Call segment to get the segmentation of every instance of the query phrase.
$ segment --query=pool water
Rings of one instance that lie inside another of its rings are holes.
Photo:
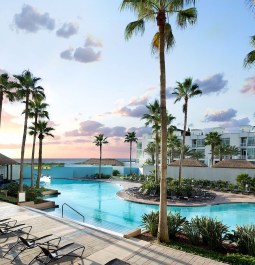
[[[123,188],[116,184],[112,183],[92,181],[85,181],[62,179],[52,179],[51,183],[45,184],[45,187],[59,190],[61,195],[50,197],[46,199],[55,201],[59,208],[48,210],[51,215],[61,216],[61,207],[65,202],[86,217],[84,222],[98,227],[120,233],[124,233],[128,231],[141,226],[142,215],[153,210],[158,211],[158,205],[140,204],[123,200],[115,194]],[[230,230],[235,229],[236,225],[255,224],[255,204],[243,203],[233,203],[229,204],[223,204],[211,206],[188,207],[182,206],[169,206],[167,210],[174,212],[178,212],[189,220],[196,216],[206,216],[214,218],[229,226]],[[64,205],[64,216],[78,221],[82,221],[82,217]]]

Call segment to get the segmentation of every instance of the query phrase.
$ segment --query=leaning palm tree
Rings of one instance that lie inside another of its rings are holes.
[[[107,144],[108,143],[107,138],[108,137],[104,137],[104,134],[100,134],[96,136],[95,137],[94,135],[95,139],[93,143],[95,143],[96,146],[99,146],[100,150],[100,154],[99,167],[99,178],[101,178],[101,168],[102,152],[102,146],[103,144]]]
[[[155,142],[150,142],[144,150],[144,152],[150,155],[151,157],[151,161],[152,165],[155,165],[155,158],[156,146]]]
[[[36,86],[37,82],[41,80],[41,78],[34,77],[30,71],[29,70],[25,70],[21,75],[14,75],[14,77],[19,81],[16,85],[17,89],[17,98],[21,100],[25,103],[25,108],[24,112],[25,116],[24,121],[24,126],[22,142],[21,151],[20,169],[19,190],[21,192],[23,192],[23,168],[25,149],[27,130],[28,116],[29,110],[28,112],[28,107],[29,99],[39,95],[42,97],[45,97],[42,86]]]
[[[130,144],[130,176],[132,173],[132,144],[133,142],[137,143],[138,139],[136,136],[136,133],[134,132],[128,132],[125,136],[125,138],[124,142],[129,142]]]
[[[29,127],[30,131],[29,132],[30,135],[38,135],[39,141],[39,146],[38,165],[38,171],[36,184],[36,188],[39,188],[40,183],[40,179],[42,171],[42,154],[43,138],[44,140],[45,136],[49,136],[54,137],[51,132],[55,129],[51,127],[48,127],[48,125],[47,121],[38,121],[38,123],[36,125],[34,121],[32,124],[34,125]]]
[[[153,104],[149,103],[146,107],[149,111],[149,113],[143,115],[142,118],[142,119],[146,120],[145,125],[147,126],[151,125],[152,129],[153,134],[154,132],[155,138],[155,181],[158,181],[159,179],[159,155],[160,131],[160,106],[158,100],[155,100]]]
[[[202,93],[202,92],[197,84],[193,84],[192,82],[192,78],[186,78],[183,83],[179,82],[176,83],[179,85],[175,88],[175,92],[172,93],[176,96],[175,103],[184,99],[183,109],[184,115],[184,122],[183,135],[181,152],[180,156],[179,175],[179,186],[181,185],[182,169],[182,161],[184,157],[183,150],[183,149],[185,145],[185,140],[187,128],[187,119],[188,107],[188,103],[189,99],[195,96],[203,94]]]
[[[255,49],[253,50],[247,54],[244,60],[244,67],[248,67],[246,68],[250,67],[255,64]],[[255,35],[253,36],[251,36],[250,42],[251,46],[255,48]]]
[[[207,134],[206,133],[205,140],[205,145],[210,145],[211,147],[211,165],[215,164],[214,163],[215,147],[221,144],[221,140],[222,141],[220,137],[221,136],[218,132],[212,131],[214,132],[211,132]]]
[[[34,119],[34,124],[35,128],[37,127],[38,119],[38,118],[42,119],[45,118],[49,119],[49,115],[47,110],[46,112],[46,109],[49,105],[47,103],[43,102],[43,98],[41,96],[37,96],[32,100],[29,101],[28,106],[28,117]],[[31,187],[34,187],[34,164],[35,146],[37,134],[37,132],[35,129],[35,133],[33,135],[32,154],[31,159]]]
[[[158,30],[155,34],[152,41],[152,51],[158,54],[160,65],[160,93],[161,139],[161,167],[160,190],[159,218],[158,237],[158,241],[167,242],[169,239],[167,224],[167,184],[166,180],[167,172],[167,148],[166,144],[167,136],[167,123],[166,100],[166,83],[165,60],[165,51],[174,46],[174,37],[169,20],[170,16],[177,15],[177,25],[182,28],[186,27],[188,23],[193,25],[196,21],[197,13],[195,8],[184,9],[187,5],[194,4],[196,0],[123,0],[121,6],[121,10],[128,9],[134,12],[138,19],[135,21],[128,24],[125,31],[125,35],[126,39],[130,39],[133,34],[145,32],[145,22],[151,21],[157,24]]]
[[[1,122],[2,108],[3,100],[4,96],[7,97],[9,101],[13,102],[15,98],[15,94],[13,90],[13,82],[9,81],[9,75],[6,73],[4,73],[0,75],[0,128],[1,126]]]

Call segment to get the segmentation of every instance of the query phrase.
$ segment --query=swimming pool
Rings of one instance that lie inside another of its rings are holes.
[[[76,210],[85,216],[85,223],[101,228],[117,232],[122,234],[137,227],[141,227],[141,218],[144,213],[148,213],[153,210],[158,210],[158,206],[156,205],[141,204],[127,201],[121,199],[115,194],[123,188],[116,184],[112,183],[92,181],[85,181],[62,179],[52,179],[51,183],[47,183],[46,187],[59,190],[62,194],[55,197],[47,197],[47,199],[55,201],[60,207],[55,209],[48,210],[49,213],[56,216],[61,216],[61,207],[63,203],[67,203]],[[211,206],[188,207],[174,206],[169,206],[168,210],[174,212],[178,212],[189,220],[193,217],[198,216],[208,216],[214,218],[216,218],[233,229],[238,225],[251,224],[255,224],[254,220],[255,212],[255,204],[243,203],[232,203],[230,204],[223,204]],[[82,217],[67,207],[64,208],[64,217],[70,218],[78,221],[82,221]]]

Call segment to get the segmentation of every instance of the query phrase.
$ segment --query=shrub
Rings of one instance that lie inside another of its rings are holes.
[[[247,184],[250,185],[252,181],[252,178],[248,175],[250,174],[244,173],[239,174],[236,178],[236,181],[238,185],[244,188],[245,188],[246,183]]]
[[[240,252],[244,254],[249,254],[247,255],[255,256],[255,225],[246,225],[242,226],[237,226],[237,230],[235,231],[235,235],[237,238],[237,242],[239,249]]]
[[[26,201],[35,201],[39,198],[42,198],[43,195],[42,194],[41,188],[33,188],[26,186],[24,186],[24,190],[26,193]]]
[[[197,217],[195,218],[195,222],[198,227],[199,232],[202,237],[203,242],[208,245],[210,249],[221,249],[222,247],[222,243],[224,236],[228,231],[228,227],[221,222],[209,217],[204,217],[204,216],[199,218]]]
[[[158,212],[151,211],[151,212],[142,216],[142,225],[145,229],[150,231],[150,232],[154,237],[157,236],[159,220],[159,212],[157,211]]]
[[[168,219],[168,229],[169,237],[174,238],[176,237],[176,233],[180,232],[182,230],[182,226],[186,223],[186,217],[182,217],[179,213],[171,214],[173,213],[169,212],[167,217]]]
[[[197,219],[192,218],[190,222],[187,222],[183,224],[183,231],[186,235],[191,243],[195,245],[199,245],[201,241],[201,237],[198,225],[197,224]]]
[[[117,176],[121,174],[120,173],[119,170],[115,170],[117,169],[113,170],[113,174],[112,172],[113,176]]]
[[[221,260],[230,264],[237,265],[255,265],[255,258],[252,258],[254,257],[238,254],[227,254],[227,255],[222,257]]]
[[[16,182],[12,182],[8,184],[7,184],[5,188],[8,192],[8,194],[7,192],[8,196],[15,197],[17,197],[19,188],[19,184]]]

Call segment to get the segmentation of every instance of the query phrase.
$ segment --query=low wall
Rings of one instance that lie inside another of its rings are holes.
[[[236,181],[237,174],[238,175],[242,173],[246,173],[250,175],[251,177],[255,177],[255,169],[246,169],[224,168],[218,168],[196,167],[183,167],[182,170],[182,177],[186,178],[201,179],[208,179],[214,181],[220,180],[227,181],[228,181],[234,184]],[[173,178],[178,178],[179,168],[179,167],[168,166],[167,172],[167,176]],[[143,174],[146,175],[150,174],[150,172],[154,170],[154,166],[143,165]]]

